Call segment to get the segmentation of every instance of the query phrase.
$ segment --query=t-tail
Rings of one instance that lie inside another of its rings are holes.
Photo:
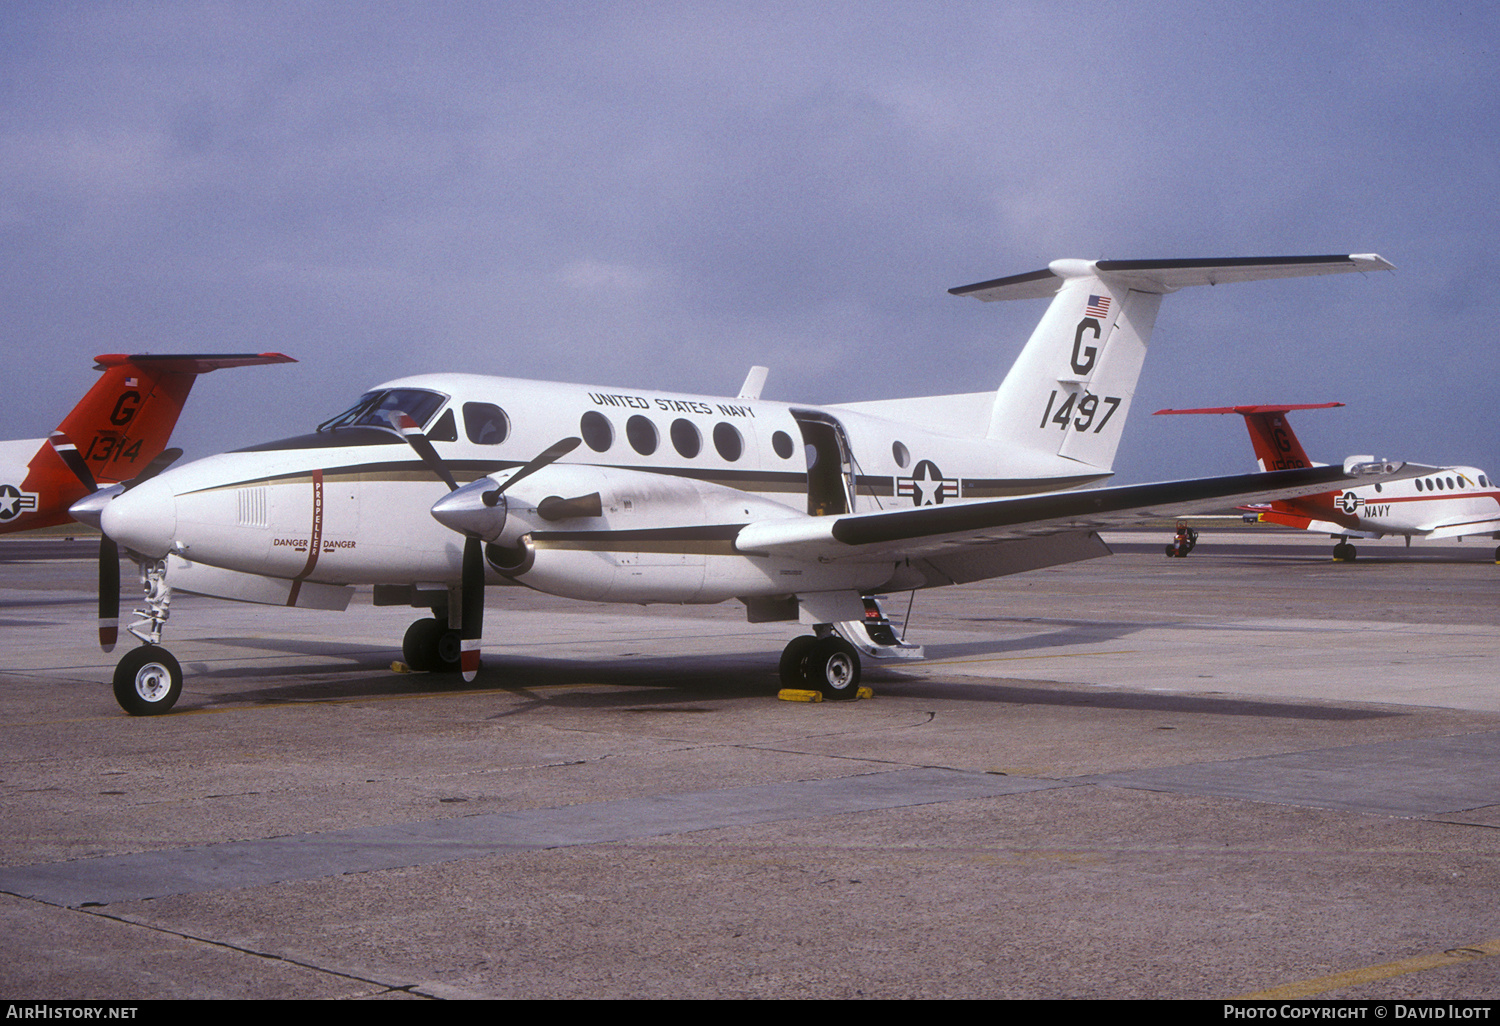
[[[281,353],[209,355],[154,354],[134,355],[111,354],[95,357],[95,363],[102,376],[62,422],[58,430],[73,442],[98,483],[130,480],[164,450],[197,376],[216,369],[295,361]]]
[[[1052,302],[995,395],[987,437],[1049,457],[1061,457],[1096,471],[1110,472],[1135,391],[1162,297],[1183,287],[1395,268],[1376,254],[1347,255],[1165,260],[1057,260],[1042,270],[951,289],[951,294],[991,301],[1052,297]]]
[[[1259,471],[1283,470],[1324,465],[1310,459],[1285,416],[1289,411],[1342,407],[1342,402],[1317,404],[1260,405],[1176,410],[1172,409],[1159,410],[1153,415],[1220,414],[1238,414],[1243,417],[1251,439]]]

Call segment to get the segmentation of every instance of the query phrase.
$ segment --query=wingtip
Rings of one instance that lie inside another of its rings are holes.
[[[1397,268],[1378,254],[1351,254],[1350,259],[1360,271],[1393,271]]]

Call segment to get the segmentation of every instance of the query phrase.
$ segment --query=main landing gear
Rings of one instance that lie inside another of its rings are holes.
[[[897,635],[877,596],[863,596],[864,616],[858,620],[817,624],[814,635],[795,638],[784,649],[779,666],[781,682],[786,689],[818,691],[826,700],[843,701],[857,698],[860,690],[861,655],[877,660],[917,660],[923,657],[923,646],[907,642]]]
[[[853,646],[832,630],[831,626],[827,626],[828,633],[813,636],[806,635],[795,638],[784,649],[779,666],[781,682],[786,687],[819,691],[826,699],[837,701],[851,700],[857,697],[861,668],[859,655]]]
[[[1184,526],[1178,526],[1173,544],[1165,547],[1165,554],[1169,557],[1176,557],[1185,558],[1195,547],[1198,537],[1198,532],[1194,529]]]
[[[456,672],[460,671],[461,649],[461,632],[449,626],[447,616],[435,616],[413,622],[404,635],[402,646],[403,661],[414,671]]]
[[[169,616],[171,590],[165,580],[166,566],[163,560],[153,560],[140,563],[144,608],[135,610],[138,619],[126,629],[144,644],[128,653],[117,663],[113,679],[113,690],[118,704],[129,714],[135,716],[159,715],[168,712],[179,698],[183,687],[183,673],[177,660],[159,644],[163,627]]]
[[[1333,553],[1333,560],[1343,562],[1352,562],[1356,560],[1357,556],[1357,548],[1346,539],[1342,539],[1334,546]]]

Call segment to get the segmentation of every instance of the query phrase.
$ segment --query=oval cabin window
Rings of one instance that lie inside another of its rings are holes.
[[[670,430],[670,436],[674,447],[679,454],[685,458],[695,458],[701,450],[701,436],[695,425],[684,419],[679,418],[672,423]]]
[[[597,411],[589,411],[582,416],[580,423],[580,432],[585,442],[596,452],[603,452],[609,449],[613,442],[614,435],[612,426],[607,418]]]

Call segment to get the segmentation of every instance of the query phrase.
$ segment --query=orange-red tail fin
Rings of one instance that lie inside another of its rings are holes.
[[[1169,409],[1159,410],[1156,414],[1239,414],[1244,418],[1260,469],[1266,471],[1302,468],[1317,465],[1308,456],[1284,415],[1294,410],[1334,408],[1345,404],[1334,402],[1319,404],[1261,405],[1175,410]]]
[[[0,481],[0,533],[68,523],[68,507],[90,491],[84,476],[70,468],[54,445],[73,446],[92,480],[100,486],[132,479],[164,451],[197,375],[221,368],[292,362],[292,358],[276,353],[255,354],[149,355],[106,354],[96,357],[96,368],[104,373],[59,425],[52,444],[43,441],[33,454],[16,454],[17,463],[27,459],[23,480]]]
[[[102,484],[130,480],[165,448],[197,375],[221,368],[295,361],[279,353],[220,355],[135,355],[109,354],[96,357],[96,366],[104,373],[58,428],[73,442],[96,480]]]

